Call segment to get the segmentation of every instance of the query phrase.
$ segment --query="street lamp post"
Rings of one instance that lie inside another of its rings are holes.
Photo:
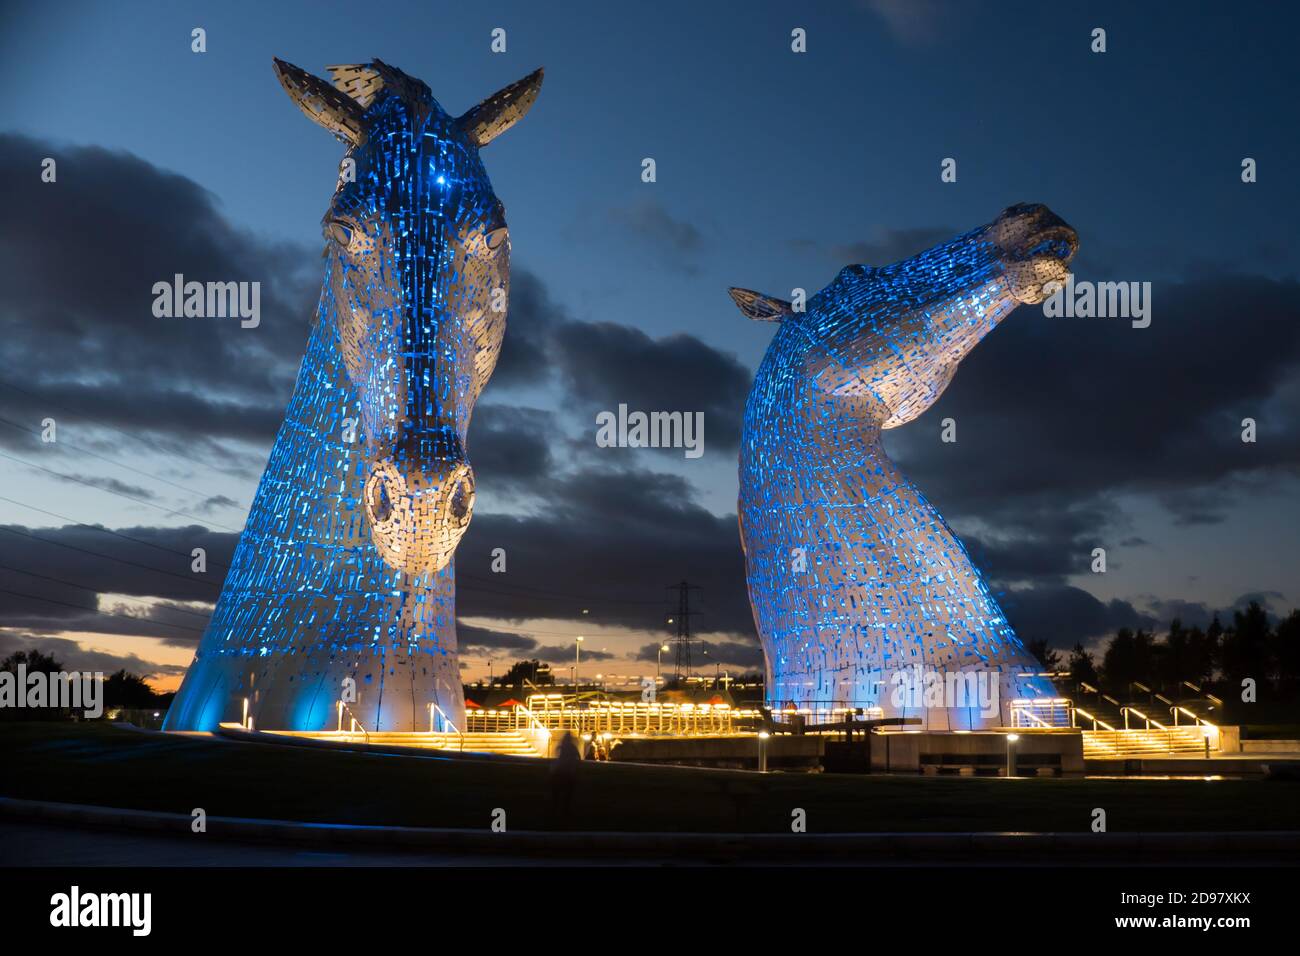
[[[656,679],[657,683],[661,676],[661,672],[662,654],[670,649],[667,644],[661,644],[658,649],[657,656]]]
[[[1007,740],[1007,777],[1010,778],[1014,776],[1015,766],[1015,744],[1019,737],[1017,734],[1008,734],[1006,738]]]
[[[575,654],[574,681],[575,693],[577,692],[578,680],[578,669],[580,665],[580,647],[585,637],[578,635],[575,641]]]
[[[767,756],[766,743],[770,735],[768,731],[760,731],[758,734],[759,754],[758,768],[760,773],[767,773]]]

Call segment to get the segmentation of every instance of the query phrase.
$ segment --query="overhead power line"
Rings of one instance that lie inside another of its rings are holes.
[[[104,593],[101,589],[79,584],[62,579],[33,572],[0,563],[0,569],[29,576],[35,578],[52,582],[82,590],[86,590],[96,594]],[[211,612],[205,613],[168,605],[167,609],[187,614],[207,620],[211,617]]]
[[[192,463],[222,474],[230,473],[208,462],[203,461],[173,449],[165,448],[156,442],[138,434],[132,433],[88,415],[70,410],[67,405],[0,379],[0,386],[28,396],[41,402],[47,403],[56,408],[61,408],[100,427],[119,433],[163,454],[181,458]]]
[[[175,509],[171,509],[125,493],[97,485],[92,482],[56,471],[0,451],[0,457],[2,457],[56,476],[61,479],[73,482],[141,504],[169,514],[182,516],[206,524],[210,524],[228,531],[239,532],[243,529],[223,525],[206,518]]]
[[[0,588],[0,593],[41,601],[55,605],[91,612],[102,616],[119,618],[138,624],[152,624],[202,634],[204,629],[156,621],[150,619],[104,611],[96,607],[89,607],[26,593]]]
[[[204,498],[212,497],[209,493],[190,488],[168,479],[109,457],[74,443],[62,440],[52,443],[57,447],[66,447],[75,449],[85,454],[155,481],[161,482],[188,493]],[[2,417],[0,417],[0,423],[14,428],[40,437],[40,431]],[[228,507],[241,507],[232,502]]]
[[[215,588],[221,587],[218,583],[209,579],[190,575],[185,575],[151,567],[122,558],[93,551],[63,542],[41,537],[26,531],[22,531],[12,528],[0,526],[0,532],[18,535],[43,543],[48,544],[145,570],[157,574],[165,575]]]
[[[57,512],[4,496],[0,496],[0,500],[51,516],[70,523],[75,526],[120,538],[149,548],[184,557],[188,560],[193,559],[190,554],[137,538],[97,525],[89,524]],[[224,570],[229,570],[229,566],[215,561],[209,561],[209,563]]]

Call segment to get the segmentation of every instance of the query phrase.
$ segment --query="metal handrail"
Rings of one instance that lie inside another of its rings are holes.
[[[1096,717],[1087,711],[1076,706],[1073,712],[1093,722],[1093,730],[1096,731],[1098,723],[1107,730],[1112,732],[1116,731],[1114,727]]]
[[[1170,710],[1175,726],[1178,726],[1178,717],[1179,713],[1185,714],[1193,719],[1197,725],[1202,725],[1217,731],[1217,725],[1213,724],[1197,714],[1179,705],[1171,705]]]
[[[1132,681],[1129,686],[1138,688],[1147,694],[1150,701],[1158,700],[1168,706],[1172,706],[1174,702],[1162,694],[1162,693],[1139,681]]]
[[[1030,710],[1026,708],[1013,706],[1011,711],[1014,719],[1016,715],[1026,717],[1033,721],[1037,722],[1040,726],[1051,729],[1055,729],[1055,725],[1051,724],[1039,717]]]
[[[1118,700],[1103,692],[1098,688],[1081,680],[1078,685],[1086,692],[1090,692],[1096,694],[1099,700],[1104,700],[1112,704],[1118,708],[1122,707]]]
[[[516,712],[521,711],[528,717],[530,724],[530,729],[542,730],[549,733],[549,729],[541,722],[526,704],[516,704]]]
[[[1149,730],[1153,724],[1158,729],[1163,731],[1168,729],[1157,721],[1147,715],[1136,707],[1129,705],[1120,708],[1125,720],[1125,730],[1131,729],[1128,726],[1128,715],[1130,711],[1135,714],[1144,721],[1146,725],[1145,729]]]
[[[346,711],[351,719],[354,729],[350,730],[349,733],[355,733],[356,728],[360,729],[367,744],[369,741],[369,735],[361,721],[356,716],[346,702],[339,700],[340,712]]]
[[[430,734],[434,733],[434,711],[436,710],[442,717],[445,723],[451,727],[458,736],[459,750],[463,753],[464,745],[464,734],[457,726],[440,706],[435,702],[430,702]]]

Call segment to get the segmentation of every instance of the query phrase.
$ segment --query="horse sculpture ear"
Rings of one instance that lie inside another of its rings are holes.
[[[384,80],[379,70],[369,64],[328,65],[327,70],[331,75],[334,87],[354,100],[363,108],[369,107],[385,86]]]
[[[748,318],[758,321],[779,321],[793,314],[793,308],[790,302],[745,289],[732,287],[728,290],[731,297],[740,309]]]
[[[357,146],[363,142],[365,134],[362,118],[363,109],[357,101],[341,92],[325,81],[295,66],[277,58],[273,58],[274,71],[284,89],[306,116],[350,145]]]
[[[543,79],[544,70],[540,68],[524,78],[500,90],[461,116],[457,121],[469,140],[477,147],[483,147],[523,118],[537,98]]]

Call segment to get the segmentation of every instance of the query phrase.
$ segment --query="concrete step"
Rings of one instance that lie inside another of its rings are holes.
[[[1109,731],[1094,731],[1086,730],[1082,732],[1085,758],[1156,756],[1173,753],[1198,753],[1204,750],[1204,732],[1199,727],[1176,727],[1165,730],[1149,730],[1141,729]]]
[[[517,732],[488,733],[484,732],[460,734],[448,732],[420,732],[380,731],[367,734],[346,732],[341,735],[336,732],[303,733],[298,735],[323,739],[342,739],[355,742],[364,742],[374,745],[405,746],[482,753],[492,753],[519,756],[541,756],[527,737]]]

